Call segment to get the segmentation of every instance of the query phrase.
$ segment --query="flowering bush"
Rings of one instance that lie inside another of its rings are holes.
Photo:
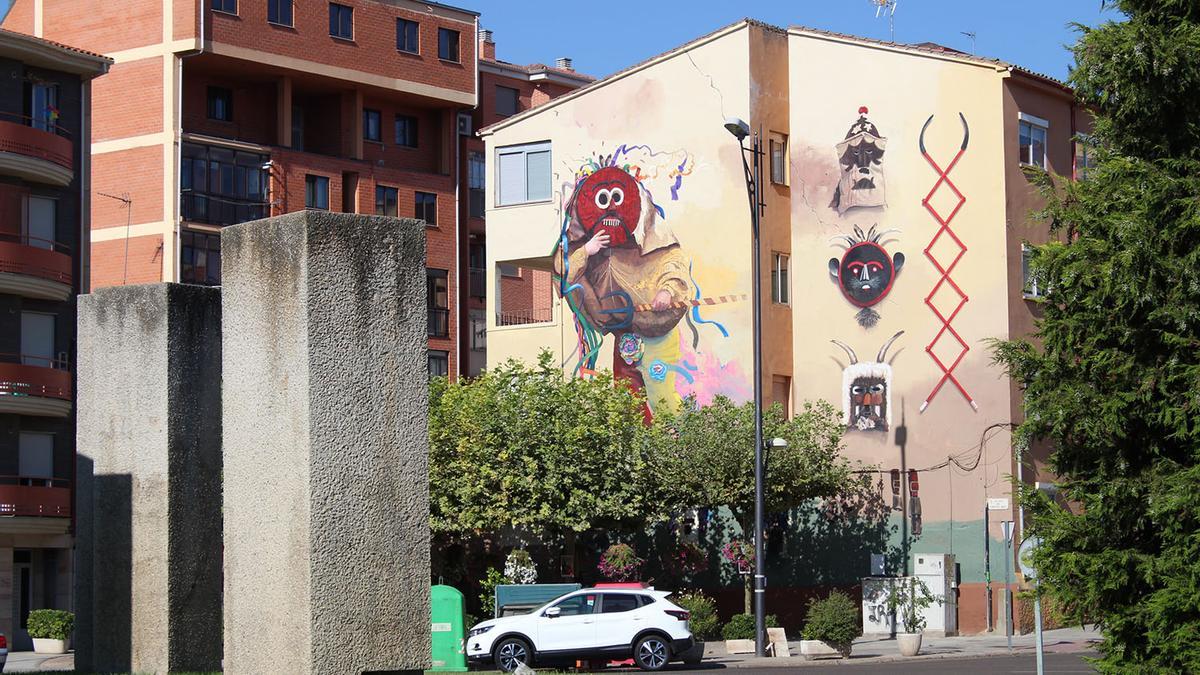
[[[537,580],[537,572],[533,561],[528,552],[523,549],[514,549],[506,558],[504,570],[504,576],[510,579],[515,584],[534,584]]]
[[[708,567],[708,561],[703,549],[693,542],[684,542],[674,551],[668,552],[663,555],[663,565],[671,573],[677,576],[688,577],[704,572]]]
[[[733,539],[722,548],[722,554],[726,559],[735,564],[740,572],[747,573],[753,568],[755,554],[753,544],[737,539]]]
[[[644,560],[638,557],[632,547],[626,544],[613,544],[602,554],[598,569],[605,577],[613,581],[622,582],[631,580],[636,577]]]

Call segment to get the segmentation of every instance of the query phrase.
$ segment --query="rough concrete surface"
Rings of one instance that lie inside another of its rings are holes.
[[[226,228],[222,235],[224,313],[225,593],[225,673],[353,673],[424,669],[430,661],[426,321],[423,222],[320,212],[303,212]]]
[[[77,595],[80,622],[75,633],[79,667],[101,671],[167,672],[185,670],[211,671],[220,668],[221,575],[220,446],[220,290],[194,286],[156,284],[102,289],[79,298],[78,416],[77,431],[80,513]]]

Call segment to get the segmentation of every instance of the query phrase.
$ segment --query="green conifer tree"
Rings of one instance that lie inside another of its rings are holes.
[[[1121,11],[1123,20],[1080,31],[1070,81],[1082,103],[1095,113],[1094,149],[1098,164],[1083,182],[1059,185],[1046,175],[1035,177],[1049,203],[1044,213],[1061,241],[1035,248],[1032,268],[1040,288],[1048,289],[1034,341],[997,343],[996,358],[1024,388],[1026,418],[1018,433],[1027,442],[1042,440],[1052,444],[1051,467],[1060,480],[1058,501],[1039,494],[1026,494],[1032,531],[1044,541],[1036,559],[1043,586],[1077,621],[1099,623],[1105,635],[1099,667],[1106,672],[1200,672],[1200,3],[1195,0],[1117,0],[1104,3]]]

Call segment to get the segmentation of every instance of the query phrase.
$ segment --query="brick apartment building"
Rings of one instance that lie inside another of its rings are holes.
[[[442,4],[407,0],[344,0],[312,3],[289,0],[138,0],[124,4],[89,3],[85,12],[76,0],[16,0],[3,26],[112,54],[117,66],[96,90],[93,181],[97,192],[91,231],[94,286],[163,281],[220,284],[219,230],[226,225],[307,208],[416,217],[428,221],[429,368],[433,374],[477,374],[484,365],[483,283],[458,283],[483,265],[483,145],[472,131],[592,81],[570,69],[570,64],[519,66],[496,61],[491,38],[478,40],[478,14]],[[503,284],[513,298],[528,296],[532,273],[514,268]],[[459,331],[459,325],[475,325],[476,331]]]
[[[10,648],[27,649],[32,645],[24,629],[29,611],[40,607],[72,609],[71,585],[75,462],[74,404],[75,296],[88,288],[86,240],[90,194],[88,159],[92,78],[105,74],[112,62],[102,56],[26,35],[0,30],[0,632],[7,636]]]
[[[469,283],[463,284],[459,322],[465,327],[460,336],[460,348],[464,355],[461,375],[476,375],[486,367],[486,346],[487,324],[485,310],[488,287],[486,271],[485,184],[489,169],[483,140],[473,133],[463,136],[460,180],[467,188],[464,198],[460,200],[460,220],[467,225],[462,254],[467,266]],[[498,60],[492,31],[482,29],[478,35],[479,71],[479,106],[471,113],[471,130],[478,130],[592,83],[593,78],[575,72],[570,58],[559,58],[553,67],[542,64],[518,65]],[[532,322],[551,310],[552,292],[550,276],[546,272],[516,265],[505,265],[492,292],[504,299],[502,317],[498,309],[498,323],[503,325]]]

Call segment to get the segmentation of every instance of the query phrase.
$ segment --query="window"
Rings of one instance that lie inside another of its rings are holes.
[[[419,53],[419,44],[418,40],[419,32],[419,22],[398,18],[396,24],[397,28],[396,33],[397,50],[403,52],[411,53],[415,54]]]
[[[1094,152],[1094,141],[1090,136],[1083,134],[1079,134],[1074,141],[1074,176],[1076,180],[1083,181],[1088,179],[1091,170],[1094,166],[1095,161]]]
[[[583,594],[569,597],[555,604],[554,607],[558,608],[560,612],[560,616],[569,616],[588,615],[592,613],[595,608],[597,595],[593,594]]]
[[[268,22],[285,26],[293,26],[293,0],[268,0]]]
[[[313,175],[306,175],[305,182],[305,208],[324,210],[329,210],[329,177]]]
[[[415,117],[404,115],[397,115],[395,118],[395,143],[400,146],[414,148],[418,147],[418,121]]]
[[[638,597],[634,595],[606,593],[603,596],[601,613],[620,613],[634,610],[639,607]]]
[[[781,134],[772,133],[769,143],[770,155],[770,160],[771,182],[776,184],[787,185],[786,165],[787,157],[786,144],[787,146],[787,137]]]
[[[790,262],[788,254],[775,253],[773,257],[772,276],[772,302],[780,304],[788,304],[790,301],[790,291],[789,268]]]
[[[229,225],[263,218],[269,215],[267,200],[269,180],[268,155],[240,151],[185,142],[182,147],[180,186],[182,214],[184,220],[217,225]]]
[[[497,149],[497,205],[507,205],[549,200],[551,196],[551,147],[549,143],[540,143],[520,146],[511,146]]]
[[[496,86],[496,114],[504,117],[515,115],[520,111],[519,96],[519,91],[514,88],[502,86]]]
[[[213,86],[207,87],[207,117],[210,119],[227,122],[232,121],[232,91],[228,88]]]
[[[444,28],[438,28],[438,54],[440,59],[449,61],[458,62],[460,58],[459,40],[460,32]]]
[[[1036,166],[1045,169],[1046,165],[1046,148],[1047,134],[1049,123],[1045,120],[1023,113],[1019,113],[1019,159],[1021,164]]]
[[[20,316],[21,320],[20,337],[20,361],[22,365],[35,366],[49,368],[59,365],[55,360],[56,327],[56,315],[37,312],[21,311]]]
[[[22,226],[23,241],[26,245],[47,250],[55,250],[57,245],[57,199],[38,196],[29,195],[25,197],[26,218]]]
[[[18,472],[23,484],[39,486],[52,486],[54,474],[53,468],[54,444],[55,437],[53,433],[20,431],[18,441]]]
[[[443,377],[448,376],[448,352],[440,350],[428,350],[428,368],[430,377],[439,376]]]
[[[414,217],[425,221],[428,226],[437,226],[437,194],[421,192],[415,192],[415,210]]]
[[[497,263],[497,270],[501,277],[517,278],[517,279],[521,278],[520,268],[518,266],[508,263]]]
[[[381,113],[377,110],[363,109],[363,136],[365,140],[381,142]]]
[[[28,115],[31,127],[52,133],[58,133],[58,127],[57,123],[60,116],[59,103],[59,90],[57,84],[41,82],[34,82],[29,84],[27,89],[28,109]]]
[[[233,14],[237,14],[237,0],[212,0],[211,8],[215,11]]]
[[[330,35],[334,37],[349,40],[353,40],[353,8],[348,6],[335,3],[330,3],[329,8],[329,17]]]
[[[1032,272],[1030,263],[1032,259],[1032,248],[1027,244],[1022,244],[1022,289],[1024,297],[1030,299],[1039,298],[1043,296],[1042,290],[1039,286],[1038,281]]]
[[[791,417],[791,378],[787,376],[774,375],[772,381],[772,396],[771,403],[780,405],[785,415],[790,419]]]
[[[182,283],[206,285],[221,285],[220,247],[220,235],[188,231],[181,232],[181,256],[180,279]]]
[[[428,320],[428,337],[446,337],[448,333],[449,310],[448,305],[448,274],[446,270],[432,269],[427,269],[427,298]]]
[[[486,168],[484,154],[473,151],[469,153],[468,162],[469,212],[469,217],[485,218],[485,184]]]
[[[375,205],[375,211],[376,215],[383,215],[395,217],[398,215],[397,205],[398,199],[398,192],[397,188],[384,186],[381,185],[376,187]]]

